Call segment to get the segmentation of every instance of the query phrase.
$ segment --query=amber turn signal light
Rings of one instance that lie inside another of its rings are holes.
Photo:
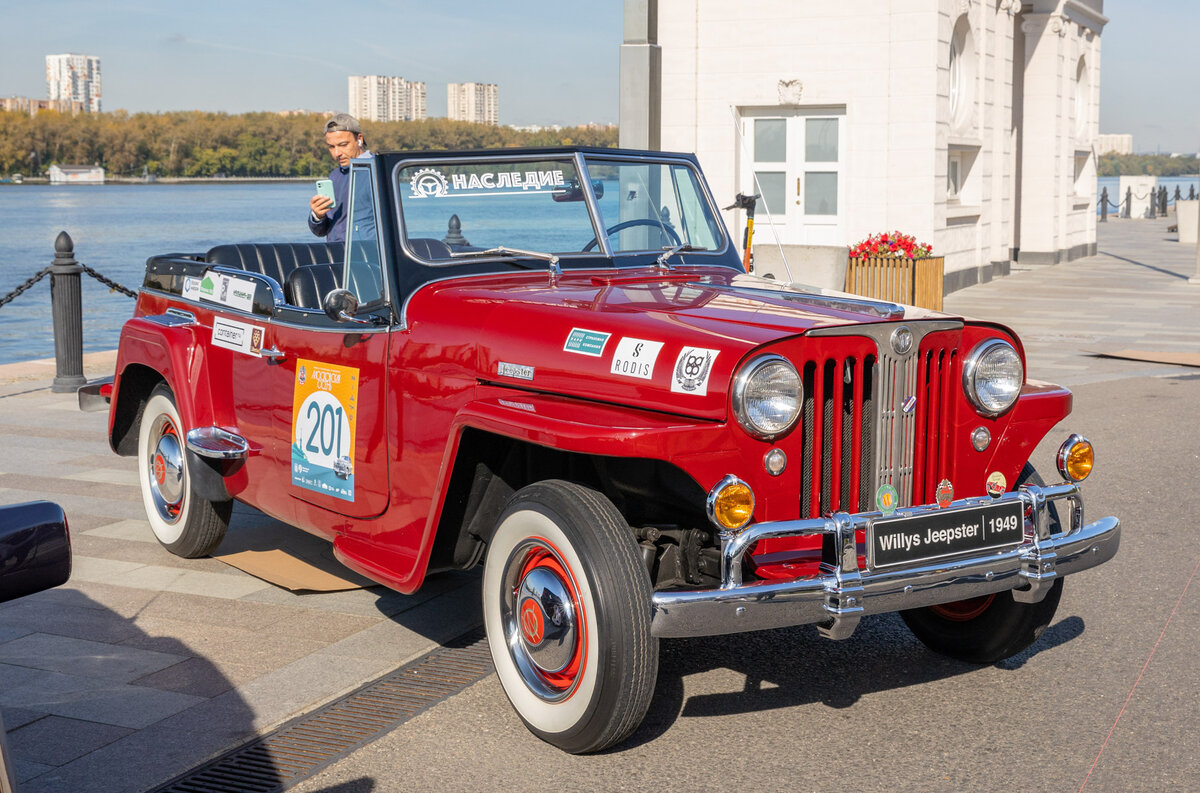
[[[731,474],[726,476],[709,492],[706,505],[709,518],[720,528],[727,531],[737,531],[745,527],[752,519],[755,502],[753,492],[749,485],[735,476]]]
[[[1091,472],[1094,461],[1094,452],[1091,443],[1081,435],[1073,434],[1061,445],[1056,457],[1057,468],[1062,477],[1069,481],[1078,483],[1087,478]]]

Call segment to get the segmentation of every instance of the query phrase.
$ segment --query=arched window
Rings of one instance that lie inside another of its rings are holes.
[[[963,15],[956,22],[950,42],[949,55],[949,100],[950,122],[952,131],[960,131],[970,126],[973,118],[974,87],[976,68],[973,38],[967,17]]]

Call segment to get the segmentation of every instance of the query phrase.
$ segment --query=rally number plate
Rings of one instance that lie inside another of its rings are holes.
[[[1024,506],[1020,500],[989,505],[932,511],[913,516],[877,519],[868,529],[869,563],[872,568],[883,568],[934,560],[943,557],[1015,546],[1022,542],[1024,534]]]

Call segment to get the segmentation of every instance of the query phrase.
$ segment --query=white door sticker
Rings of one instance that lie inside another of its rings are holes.
[[[620,340],[614,353],[611,369],[612,374],[628,376],[648,380],[652,378],[657,356],[663,346],[662,342],[626,337]]]
[[[264,328],[224,318],[215,315],[213,322],[212,331],[212,345],[225,348],[256,357],[261,357]]]
[[[703,396],[707,394],[707,388],[713,362],[720,351],[703,348],[684,347],[677,358],[674,366],[671,391],[677,393],[699,395]]]

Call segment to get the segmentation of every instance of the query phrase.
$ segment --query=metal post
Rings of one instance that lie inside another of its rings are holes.
[[[1148,215],[1149,219],[1155,219],[1158,205],[1158,197],[1156,188],[1151,188],[1148,197]]]
[[[1189,185],[1189,193],[1188,200],[1195,200],[1196,197],[1195,192],[1195,185]]]
[[[1132,196],[1132,191],[1131,187],[1127,187],[1123,209],[1120,214],[1121,217],[1126,219],[1131,218]]]
[[[66,231],[61,231],[55,242],[55,254],[51,270],[52,315],[56,358],[56,376],[51,387],[52,392],[63,393],[72,392],[87,382],[83,374],[82,351],[82,316],[80,275],[83,271],[73,256],[73,243]]]
[[[1177,202],[1181,199],[1181,189],[1179,185],[1175,185],[1174,201]]]
[[[1108,194],[1106,186],[1102,188],[1100,200],[1101,207],[1100,208],[1100,222],[1106,222],[1107,218],[1109,201],[1108,200]]]
[[[1167,189],[1164,185],[1159,188],[1159,207],[1160,215],[1165,217],[1167,214],[1167,202],[1168,204]]]

